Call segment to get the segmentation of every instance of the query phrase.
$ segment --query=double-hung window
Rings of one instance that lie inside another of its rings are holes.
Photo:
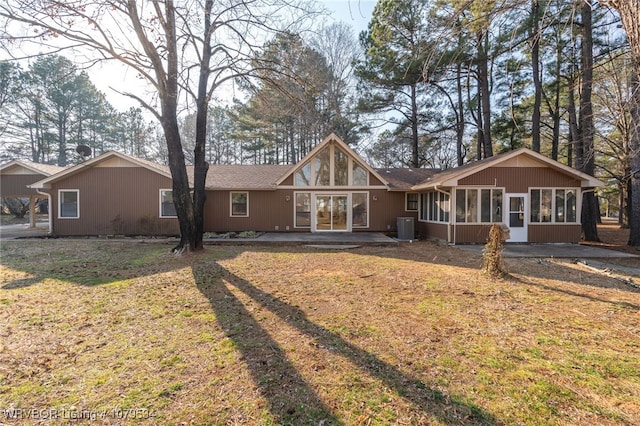
[[[245,217],[249,216],[248,203],[248,192],[230,192],[230,216],[235,217]]]
[[[174,203],[173,198],[173,194],[172,190],[168,189],[160,189],[160,218],[172,218],[177,217],[176,209]]]
[[[75,189],[69,190],[59,190],[58,194],[59,196],[59,203],[58,207],[59,212],[58,217],[68,219],[75,219],[79,218],[79,190]]]

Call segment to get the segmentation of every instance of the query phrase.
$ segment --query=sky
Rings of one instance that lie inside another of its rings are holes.
[[[124,82],[130,83],[136,79],[136,73],[122,65],[114,61],[109,61],[108,63],[100,65],[95,65],[87,71],[93,84],[101,91],[105,94],[109,102],[119,111],[124,111],[131,107],[139,107],[137,101],[114,92],[110,87],[122,87]],[[366,30],[377,0],[317,0],[319,4],[324,6],[330,13],[327,21],[343,21],[350,25],[354,31],[354,37],[357,39],[361,31]],[[227,93],[229,99],[233,98],[234,93]]]

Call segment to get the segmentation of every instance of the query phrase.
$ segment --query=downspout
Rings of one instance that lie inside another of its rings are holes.
[[[447,192],[442,190],[437,187],[440,185],[436,185],[436,186],[433,187],[436,192],[445,194],[449,196],[449,221],[447,224],[447,237],[448,243],[451,243],[451,225],[452,219],[451,221],[452,215],[452,199],[451,192]],[[455,245],[455,222],[453,222],[454,235],[453,245]]]
[[[46,195],[48,200],[48,215],[49,229],[48,233],[49,235],[53,234],[53,210],[51,195],[50,193],[41,192],[40,190],[36,188],[36,192],[41,195]]]

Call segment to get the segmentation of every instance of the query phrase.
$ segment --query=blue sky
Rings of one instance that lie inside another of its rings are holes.
[[[353,27],[355,35],[358,36],[360,32],[366,29],[371,17],[372,12],[376,4],[376,0],[321,0],[322,3],[330,10],[334,12],[332,16],[333,20],[339,21],[343,21],[349,24]]]

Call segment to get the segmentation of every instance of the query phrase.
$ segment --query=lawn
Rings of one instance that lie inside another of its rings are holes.
[[[510,278],[491,281],[479,271],[479,256],[426,241],[394,247],[363,247],[346,251],[322,250],[298,246],[208,246],[204,253],[178,257],[168,254],[169,245],[128,241],[51,239],[1,241],[0,251],[0,423],[37,423],[43,417],[112,424],[386,425],[390,424],[459,425],[632,425],[640,422],[640,291],[606,276],[585,270],[570,262],[534,259],[507,261]]]

